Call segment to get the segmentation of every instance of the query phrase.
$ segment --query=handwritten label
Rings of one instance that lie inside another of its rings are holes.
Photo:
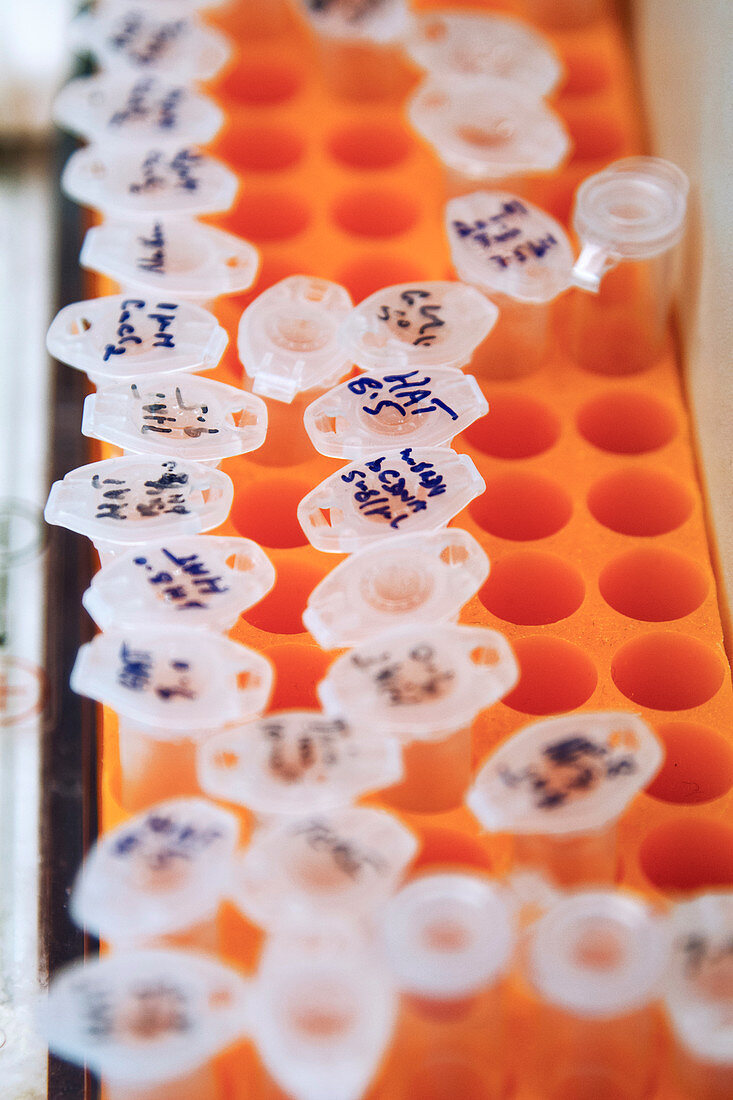
[[[408,447],[399,452],[399,460],[393,455],[389,460],[392,465],[388,468],[383,468],[388,456],[378,457],[363,464],[364,469],[351,469],[341,476],[341,481],[347,484],[353,484],[353,499],[359,509],[365,516],[384,518],[394,530],[410,515],[427,509],[429,499],[445,493],[447,488],[443,477],[432,462],[420,462],[413,457],[412,448]],[[408,482],[416,483],[417,490],[423,490],[423,496],[416,496],[407,488]]]
[[[141,569],[147,582],[161,598],[179,610],[208,608],[212,601],[203,599],[204,596],[224,594],[230,591],[229,585],[224,584],[222,576],[213,576],[209,567],[196,553],[183,557],[177,557],[165,547],[161,547],[160,553],[167,561],[169,568],[159,568],[151,562],[152,552],[147,556],[139,555],[133,559],[134,565]]]
[[[149,237],[138,237],[137,239],[149,252],[136,260],[137,269],[152,273],[165,274],[165,241],[162,223],[156,222]]]
[[[221,429],[206,426],[209,413],[209,406],[201,403],[190,405],[185,404],[180,386],[175,386],[173,398],[164,392],[142,395],[137,384],[133,383],[130,388],[133,398],[141,403],[141,423],[139,427],[140,434],[153,433],[176,435],[185,438],[195,439],[205,435],[219,434]]]
[[[295,835],[301,835],[309,846],[315,851],[325,852],[330,856],[338,870],[353,880],[358,879],[367,867],[379,875],[385,874],[389,869],[388,862],[378,853],[367,850],[356,843],[339,835],[337,831],[323,821],[315,820],[304,823],[294,829]]]
[[[136,332],[134,312],[147,309],[147,303],[141,299],[125,299],[121,304],[116,331],[116,342],[106,344],[103,355],[103,361],[106,362],[113,356],[124,354],[128,349],[128,345],[141,345],[144,339]],[[176,303],[161,302],[152,307],[153,311],[146,314],[147,318],[156,322],[158,328],[152,338],[152,347],[175,348],[174,333],[167,331],[175,320],[175,311],[179,308]]]
[[[418,288],[404,290],[399,296],[400,306],[381,304],[378,310],[377,319],[388,324],[399,337],[408,341],[414,346],[430,347],[438,334],[435,330],[444,327],[445,321],[438,316],[443,307],[441,303],[431,300],[433,294],[427,290]]]
[[[159,100],[153,95],[156,86],[154,81],[149,78],[139,80],[133,85],[123,106],[111,114],[108,123],[109,128],[120,128],[126,125],[145,120],[158,129],[165,131],[171,130],[178,122],[178,110],[185,91],[184,87],[175,87],[168,89],[165,95]]]
[[[385,409],[394,409],[400,416],[417,415],[443,410],[453,420],[458,419],[458,413],[434,394],[431,388],[431,377],[418,370],[414,370],[401,374],[390,374],[377,378],[366,375],[355,378],[346,385],[349,391],[358,397],[367,394],[369,401],[378,401],[373,405],[361,405],[362,411],[370,415],[377,416]],[[390,394],[388,398],[380,396],[382,392]]]
[[[155,190],[159,191],[169,187],[174,190],[179,189],[193,192],[199,188],[199,181],[193,173],[202,160],[202,156],[189,149],[181,149],[170,160],[162,150],[154,150],[147,154],[141,164],[142,181],[130,183],[128,190],[133,194],[144,194]]]
[[[578,797],[583,797],[603,782],[635,774],[638,766],[633,752],[618,751],[611,735],[606,744],[600,744],[579,733],[548,744],[542,749],[539,762],[515,771],[505,765],[498,770],[499,779],[510,789],[529,789],[536,809],[551,810],[560,807]],[[635,742],[634,734],[629,734],[629,738]]]
[[[107,519],[123,523],[132,516],[137,519],[153,518],[162,514],[173,514],[188,515],[191,511],[186,505],[185,495],[180,491],[189,484],[189,474],[176,472],[177,462],[169,461],[162,464],[163,472],[159,478],[143,481],[145,500],[136,500],[130,496],[132,490],[124,478],[101,478],[99,474],[93,474],[91,484],[98,494],[95,519]]]
[[[455,677],[455,672],[439,665],[434,648],[429,643],[416,646],[404,657],[396,657],[387,651],[371,656],[352,654],[350,659],[353,666],[370,676],[378,694],[384,697],[390,705],[397,706],[422,704],[441,697]]]
[[[112,33],[107,40],[109,46],[113,51],[126,54],[129,60],[137,65],[145,66],[155,63],[169,46],[185,32],[188,26],[186,20],[177,20],[164,23],[152,29],[146,28],[142,12],[133,11],[123,15],[121,25],[118,30]]]
[[[120,686],[132,691],[143,692],[150,689],[157,697],[166,702],[176,698],[183,698],[194,701],[198,695],[192,690],[189,677],[191,667],[189,661],[173,659],[164,663],[166,683],[153,683],[152,679],[155,662],[154,654],[142,649],[134,649],[124,641],[120,648],[119,655],[120,663],[117,674],[117,681]]]
[[[343,742],[350,737],[349,727],[341,720],[326,720],[305,724],[293,733],[284,722],[274,719],[261,723],[261,732],[269,746],[268,766],[271,773],[287,784],[296,783],[318,766],[325,768],[333,767],[339,763]]]
[[[138,1043],[164,1039],[171,1034],[186,1034],[195,1027],[189,1012],[188,997],[183,989],[164,979],[146,978],[140,976],[133,985],[122,992],[117,987],[106,988],[99,983],[87,984],[82,979],[78,987],[83,1002],[79,1007],[87,1035],[94,1040]]]
[[[540,260],[560,243],[551,232],[547,232],[533,240],[526,236],[526,231],[521,223],[532,214],[520,200],[501,201],[499,210],[470,222],[458,219],[451,221],[451,228],[460,239],[470,241],[484,254],[488,262],[503,270],[514,264],[524,264],[531,260]]]
[[[385,0],[305,0],[309,9],[314,15],[336,15],[348,23],[355,24],[367,19],[385,5]]]
[[[173,860],[190,861],[198,857],[224,836],[222,830],[213,825],[200,826],[190,819],[177,820],[170,814],[153,811],[141,822],[118,836],[111,847],[112,856],[121,859],[142,859],[154,871],[164,871]]]

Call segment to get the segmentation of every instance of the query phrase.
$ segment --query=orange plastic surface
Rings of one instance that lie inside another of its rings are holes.
[[[509,734],[538,717],[574,709],[631,709],[650,723],[667,748],[667,763],[621,821],[618,881],[656,899],[733,883],[733,701],[689,423],[672,340],[662,358],[630,374],[623,348],[602,373],[591,373],[570,361],[561,339],[573,294],[558,303],[554,351],[538,372],[517,380],[481,381],[491,412],[455,440],[454,447],[472,456],[488,487],[453,523],[475,534],[492,561],[491,576],[460,619],[502,630],[515,648],[522,670],[518,687],[473,724],[473,755],[476,763]],[[355,104],[328,94],[310,37],[290,18],[270,35],[238,38],[238,60],[212,88],[229,120],[212,150],[241,174],[241,193],[232,211],[215,222],[255,242],[263,252],[263,270],[251,294],[220,300],[215,311],[230,333],[230,345],[214,377],[242,385],[235,333],[242,310],[254,296],[288,274],[310,273],[338,281],[359,301],[383,285],[452,276],[442,225],[442,174],[433,156],[404,125],[399,101]],[[277,669],[272,708],[316,706],[315,686],[337,653],[323,652],[303,629],[300,616],[312,587],[341,559],[309,547],[295,517],[298,500],[341,464],[316,455],[302,429],[302,401],[286,407],[269,400],[270,431],[263,451],[222,463],[237,487],[230,519],[218,532],[254,538],[268,551],[278,573],[274,591],[243,616],[231,636],[267,654]],[[581,179],[620,157],[643,151],[627,47],[616,24],[609,20],[582,30],[553,33],[568,74],[555,102],[576,142],[569,165],[545,186],[547,208],[567,222],[573,191]],[[455,1029],[456,1055],[427,1072],[417,1053],[445,1047],[452,1031],[403,1027],[369,1100],[481,1100],[495,1096],[492,1064],[497,1057],[515,1065],[519,1100],[536,1098],[521,1073],[533,1006],[525,990],[511,990],[507,1042],[478,1042],[476,1026]],[[463,812],[408,818],[424,842],[417,865],[466,865],[499,873],[509,865],[510,838],[483,838],[470,815]],[[244,1043],[218,1062],[225,1100],[281,1096]],[[228,907],[221,916],[225,956],[250,970],[262,936]],[[102,819],[106,829],[125,815],[116,802],[115,726],[109,715],[104,728]],[[240,3],[208,16],[234,39],[258,28]],[[667,1058],[657,1100],[681,1098]]]

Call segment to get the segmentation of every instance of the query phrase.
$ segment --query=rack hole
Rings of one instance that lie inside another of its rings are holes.
[[[582,603],[585,592],[583,579],[576,569],[557,555],[534,551],[520,551],[503,557],[493,563],[489,578],[479,592],[479,598],[488,611],[505,621],[520,625],[543,625],[559,621],[574,613]]]
[[[588,656],[578,647],[564,640],[551,637],[532,636],[513,640],[512,645],[520,667],[520,680],[514,690],[502,701],[514,710],[533,715],[548,715],[572,710],[586,702],[594,692],[597,680],[596,668]]]
[[[308,226],[310,219],[310,208],[296,195],[285,192],[268,191],[259,193],[244,193],[226,219],[227,228],[255,243],[268,243],[285,240],[296,236]]]
[[[664,549],[640,548],[623,555],[610,562],[600,575],[599,586],[602,596],[613,609],[628,617],[643,621],[656,622],[674,620],[688,615],[701,605],[707,595],[708,582],[704,572],[697,563],[675,552]]]
[[[379,238],[389,238],[405,232],[414,226],[418,217],[418,209],[415,203],[398,191],[366,190],[346,194],[337,201],[333,209],[333,217],[338,226],[345,231],[358,237]]]
[[[595,93],[600,91],[610,83],[612,74],[604,59],[589,54],[586,50],[576,52],[565,51],[563,58],[566,71],[566,76],[560,91],[560,95],[586,95]]]
[[[573,143],[573,160],[591,160],[611,158],[620,154],[625,146],[625,133],[614,119],[601,117],[595,112],[577,116],[573,111],[573,117],[564,117]]]
[[[291,644],[271,647],[264,654],[273,662],[275,669],[275,679],[273,695],[268,709],[270,712],[291,708],[316,708],[320,710],[320,704],[316,692],[316,686],[324,677],[333,657],[313,645]]]
[[[429,277],[425,270],[408,260],[396,257],[374,255],[364,257],[355,261],[340,272],[337,281],[349,290],[355,302],[360,302],[375,292],[387,286],[408,282],[422,281]]]
[[[308,482],[281,478],[273,478],[253,482],[238,489],[231,512],[232,522],[239,533],[269,548],[286,548],[307,545],[307,539],[297,519],[297,505],[310,489]]]
[[[404,128],[385,119],[377,123],[367,123],[353,124],[340,130],[331,137],[328,147],[333,158],[345,166],[362,170],[379,170],[392,168],[402,162],[407,155],[410,147],[410,137]]]
[[[486,454],[503,459],[522,459],[543,453],[555,444],[560,434],[560,422],[553,412],[542,403],[522,394],[488,393],[489,412],[464,431],[463,435],[470,445]]]
[[[614,657],[611,666],[611,674],[614,682],[621,692],[635,704],[657,710],[674,711],[687,709],[701,705],[713,697],[722,685],[724,677],[724,666],[718,654],[707,645],[694,638],[670,632],[649,634],[633,640],[621,648]]]
[[[301,87],[303,80],[302,73],[295,68],[270,61],[238,65],[217,85],[217,90],[223,99],[239,101],[239,103],[254,106],[268,106],[282,103],[294,97]]]
[[[615,393],[608,393],[586,404],[579,413],[577,422],[580,433],[589,442],[600,449],[615,454],[643,454],[660,448],[668,443],[677,433],[677,422],[671,410],[655,398],[647,394],[622,391]]]
[[[305,146],[301,136],[286,128],[273,126],[243,127],[231,125],[217,142],[214,151],[231,165],[241,171],[256,172],[284,171],[297,165],[303,156]]]
[[[299,561],[295,562],[285,560],[278,562],[276,582],[272,590],[256,605],[243,614],[243,618],[251,625],[259,629],[273,633],[290,634],[304,633],[306,629],[302,621],[302,615],[312,590],[323,578],[328,570],[311,567]]]
[[[661,801],[679,804],[694,804],[706,802],[724,796],[733,786],[733,745],[713,729],[700,723],[686,722],[676,722],[661,726],[656,731],[665,748],[665,760],[658,774],[646,790],[649,795]]]
[[[733,829],[717,821],[687,818],[683,820],[669,822],[657,828],[647,835],[640,848],[640,861],[642,869],[651,883],[663,891],[698,891],[733,885]]]
[[[572,513],[572,503],[566,492],[554,482],[540,475],[524,472],[510,472],[488,481],[485,492],[470,505],[470,513],[475,521],[485,530],[496,537],[518,541],[533,540],[553,535],[567,523]]]
[[[588,507],[595,519],[604,526],[621,534],[633,536],[656,536],[670,532],[686,521],[692,510],[692,500],[684,486],[660,471],[638,468],[619,471],[604,478],[591,487],[588,497]]]

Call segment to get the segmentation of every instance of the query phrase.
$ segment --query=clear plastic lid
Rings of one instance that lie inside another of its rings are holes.
[[[157,739],[166,739],[166,731],[186,737],[209,732],[230,723],[241,722],[262,711],[267,704],[273,684],[273,667],[263,655],[224,636],[176,627],[138,626],[129,631],[114,629],[99,635],[80,648],[70,679],[72,689],[109,706],[123,717],[148,728]]]
[[[329,38],[363,41],[384,45],[397,42],[403,39],[410,26],[410,14],[405,0],[296,0],[296,5],[317,33]]]
[[[623,261],[650,259],[667,251],[679,242],[684,233],[689,179],[677,166],[661,158],[634,157],[621,160],[583,181],[576,194],[573,223],[582,246],[582,252],[573,269],[573,282],[584,290],[596,292],[606,271]]]
[[[256,832],[234,873],[231,895],[236,904],[251,920],[265,928],[276,926],[284,920],[317,920],[322,912],[343,912],[346,916],[357,918],[374,912],[396,888],[407,866],[419,848],[415,836],[393,815],[382,810],[352,807],[314,816],[291,819],[266,826]]]
[[[115,1082],[143,1085],[177,1079],[191,1072],[242,1034],[247,1010],[248,987],[235,971],[208,957],[188,951],[143,949],[118,952],[93,961],[73,963],[52,979],[48,999],[42,1011],[41,1025],[52,1051],[64,1059],[89,1068]]]
[[[386,904],[381,915],[381,933],[394,980],[402,991],[434,999],[457,999],[478,991],[497,981],[508,968],[514,945],[514,931],[510,905],[504,891],[493,883],[475,874],[453,872],[424,875],[402,887]]]
[[[230,881],[239,828],[238,821],[234,815],[201,798],[183,798],[160,803],[103,835],[87,856],[78,876],[71,896],[70,911],[75,923],[114,945],[143,940],[184,930],[213,916]]]
[[[612,823],[624,812],[635,795],[651,781],[663,762],[663,748],[650,728],[639,716],[624,712],[580,713],[533,723],[507,739],[491,756],[478,773],[466,802],[487,831],[559,835],[597,831]]]
[[[62,190],[75,201],[100,211],[107,217],[145,219],[151,216],[183,216],[188,217],[225,211],[232,205],[238,189],[237,176],[221,162],[190,146],[154,146],[131,150],[114,145],[94,145],[74,152],[66,163],[61,180]]]
[[[408,54],[418,65],[439,77],[486,76],[511,81],[519,85],[528,93],[541,97],[549,94],[556,86],[563,72],[562,65],[549,40],[528,25],[516,20],[491,13],[440,11],[432,11],[416,16],[405,44]]]
[[[256,280],[260,262],[259,252],[252,244],[225,231],[187,219],[155,220],[137,223],[110,222],[88,229],[80,255],[80,265],[116,280],[121,286],[145,292],[170,294],[184,298],[206,300],[247,290]]]
[[[226,519],[233,499],[233,484],[228,475],[211,467],[188,461],[157,458],[153,456],[123,456],[89,464],[71,471],[53,485],[44,511],[45,522],[62,526],[100,542],[131,546],[177,535],[195,534],[216,527]]]
[[[187,86],[156,77],[117,73],[83,77],[72,80],[61,91],[53,104],[53,119],[57,125],[90,141],[103,142],[108,145],[120,141],[128,151],[135,147],[157,145],[162,142],[177,146],[190,143],[206,144],[216,136],[224,121],[223,111],[210,99]]]
[[[472,287],[453,281],[426,281],[386,287],[362,301],[347,317],[339,333],[344,349],[352,360],[364,370],[381,372],[403,371],[410,368],[462,367],[470,361],[473,351],[485,338],[497,320],[498,309]]]
[[[263,445],[267,429],[267,407],[261,399],[240,389],[212,380],[190,375],[172,377],[162,375],[102,388],[85,398],[82,422],[82,434],[119,446],[132,454],[154,454],[211,462],[253,451]]]
[[[539,208],[512,194],[500,191],[481,191],[452,199],[446,206],[446,229],[453,264],[460,277],[475,285],[487,294],[502,294],[519,302],[549,302],[571,286],[574,255],[569,238],[560,223]]]
[[[310,944],[297,937],[276,937],[269,939],[252,989],[251,1012],[253,1036],[262,1061],[278,1085],[294,1100],[361,1100],[389,1044],[396,1021],[397,1004],[394,987],[366,945],[330,940]]]
[[[353,459],[375,456],[384,450],[385,444],[409,441],[414,446],[429,447],[450,443],[455,436],[488,411],[488,404],[475,378],[450,368],[416,369],[401,373],[378,375],[365,374],[345,382],[318,398],[305,409],[304,416],[305,428],[316,450],[321,454],[338,458]]]
[[[297,510],[298,519],[308,539],[315,548],[328,552],[349,552],[396,534],[431,531],[446,524],[472,500],[485,490],[485,484],[470,457],[445,448],[406,448],[387,451],[371,459],[354,462],[327,478],[302,499]]]
[[[303,618],[304,624],[322,648],[348,647],[380,634],[397,625],[421,623],[435,625],[457,617],[462,606],[474,595],[489,574],[489,559],[474,537],[460,528],[451,527],[415,535],[402,535],[355,552],[334,568],[312,591]]]
[[[135,628],[138,624],[204,627],[212,630],[229,631],[242,612],[256,603],[272,588],[275,580],[275,569],[260,546],[250,539],[210,536],[192,536],[175,538],[134,548],[115,558],[96,573],[83,597],[84,607],[102,630],[118,627]]]
[[[223,732],[200,746],[198,765],[200,785],[213,797],[243,805],[259,815],[304,815],[346,806],[363,794],[389,786],[403,777],[401,746],[371,722],[365,729],[314,710],[276,712],[248,724],[241,729]]]
[[[57,313],[48,331],[47,346],[50,354],[69,365],[86,372],[93,381],[139,380],[149,373],[159,375],[212,369],[219,363],[229,338],[212,313],[192,303],[172,301],[168,298],[115,295],[70,304]]]
[[[440,80],[430,77],[421,84],[408,102],[408,116],[413,126],[434,148],[445,166],[474,181],[499,181],[503,178],[553,172],[560,166],[570,150],[570,140],[561,118],[543,102],[509,81],[486,77]]]
[[[721,891],[701,895],[691,901],[677,904],[671,912],[671,930],[673,938],[673,951],[666,982],[665,1001],[676,1033],[683,1044],[701,1060],[730,1066],[733,1062],[733,891]]]
[[[351,361],[337,340],[338,327],[353,306],[347,291],[339,285],[317,277],[297,275],[286,278],[260,294],[243,312],[238,330],[238,353],[247,375],[253,379],[255,392],[288,403],[301,391],[332,385],[350,369]]]
[[[470,723],[481,710],[494,704],[515,686],[520,672],[507,640],[498,632],[482,627],[441,624],[438,632],[433,623],[399,627],[361,644],[335,661],[317,690],[325,708],[355,721],[365,714],[380,728],[404,740],[438,740]]]
[[[610,1017],[625,1014],[644,1007],[658,995],[663,975],[669,960],[669,939],[664,920],[637,898],[618,892],[601,890],[576,893],[557,902],[534,926],[529,953],[529,976],[538,993],[552,1004],[581,1017]]]
[[[212,79],[226,63],[232,52],[226,37],[190,14],[161,10],[159,2],[120,2],[92,13],[87,11],[78,16],[69,27],[72,44],[80,53],[91,52],[105,69],[115,72],[122,70],[142,75],[152,74],[184,81],[206,81]]]

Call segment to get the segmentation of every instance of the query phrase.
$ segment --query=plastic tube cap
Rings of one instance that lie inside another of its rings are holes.
[[[228,60],[232,51],[225,36],[191,16],[180,12],[161,12],[159,3],[130,2],[117,4],[93,13],[86,12],[78,16],[70,26],[70,38],[78,53],[92,52],[104,69],[114,71],[127,70],[139,74],[154,74],[184,81],[207,81],[214,77]]]
[[[395,990],[371,953],[361,946],[329,942],[309,946],[300,940],[274,937],[267,945],[252,991],[251,1009],[253,1033],[259,1054],[274,1080],[295,1100],[361,1100],[380,1063],[394,1030],[397,1008]]]
[[[335,661],[317,689],[325,708],[332,713],[342,713],[353,720],[368,714],[371,722],[407,742],[414,740],[439,740],[469,724],[481,710],[492,705],[509,692],[518,679],[519,671],[515,658],[504,636],[488,628],[445,624],[436,632],[434,624],[398,627],[361,644]]]
[[[401,990],[415,995],[438,999],[457,999],[478,991],[497,981],[508,968],[514,944],[514,933],[510,906],[504,892],[497,886],[475,875],[460,873],[443,873],[424,876],[406,885],[386,903],[381,918],[381,933],[394,980]]]
[[[246,374],[254,379],[254,392],[288,403],[301,391],[332,385],[350,369],[351,362],[337,340],[338,327],[353,305],[348,292],[339,285],[317,277],[297,275],[286,278],[260,294],[242,313],[238,333],[238,352]]]
[[[348,316],[341,328],[339,336],[350,359],[364,370],[379,372],[444,367],[462,367],[469,362],[474,350],[486,337],[497,320],[499,310],[471,287],[454,281],[426,281],[388,286],[362,301]]]
[[[124,456],[89,464],[71,471],[52,486],[44,512],[45,522],[59,525],[87,536],[97,542],[127,547],[178,535],[196,534],[217,526],[226,519],[233,499],[233,484],[228,475],[211,467],[185,460],[156,458],[152,456]]]
[[[328,552],[349,552],[397,534],[431,531],[446,524],[486,487],[470,457],[445,448],[419,448],[406,447],[400,450],[387,449],[380,455],[352,463],[323,481],[300,501],[297,511],[298,521],[314,548]]]
[[[217,463],[225,458],[251,452],[263,445],[267,430],[267,408],[261,398],[213,380],[189,376],[155,376],[103,388],[85,398],[82,422],[82,434],[119,446],[129,453],[150,454]]]
[[[212,100],[184,84],[179,84],[163,78],[115,73],[78,78],[69,82],[60,92],[53,104],[53,120],[62,128],[89,140],[108,144],[120,142],[128,151],[133,147],[158,145],[162,143],[178,146],[191,143],[206,144],[216,136],[224,121],[224,113]]]
[[[410,26],[410,14],[405,0],[329,0],[325,3],[321,0],[295,0],[304,17],[317,33],[325,38],[362,41],[383,45],[398,42],[403,39]]]
[[[275,568],[258,544],[249,539],[208,536],[192,536],[167,540],[163,543],[147,543],[116,557],[96,573],[83,597],[84,606],[101,630],[142,625],[184,626],[226,632],[233,626],[241,613],[259,601],[274,586]]]
[[[353,807],[265,826],[256,832],[234,872],[231,896],[240,909],[253,921],[268,929],[286,920],[317,921],[321,913],[341,913],[352,918],[358,918],[374,912],[397,887],[405,869],[416,853],[418,845],[416,838],[396,817],[384,811],[359,807]]]
[[[679,242],[684,232],[689,181],[681,169],[666,160],[652,157],[635,157],[618,161],[581,183],[576,196],[573,223],[582,245],[582,252],[573,270],[573,281],[584,290],[597,291],[604,272],[622,261],[650,259],[667,251]]]
[[[511,81],[519,85],[528,93],[541,97],[549,94],[556,86],[562,74],[561,62],[547,39],[520,21],[492,14],[460,12],[434,11],[416,17],[405,44],[409,56],[420,66],[440,78],[481,75]]]
[[[260,254],[252,244],[225,231],[187,219],[158,219],[141,223],[108,222],[87,230],[80,255],[80,264],[118,282],[121,286],[146,292],[171,294],[183,298],[206,300],[247,290],[254,282],[259,269]]]
[[[502,295],[520,302],[535,303],[549,302],[571,286],[574,255],[569,238],[559,222],[537,207],[510,193],[501,191],[482,191],[459,197],[448,202],[445,213],[446,229],[453,264],[460,277],[480,288],[484,293]]]
[[[671,930],[674,938],[672,958],[668,973],[665,996],[666,1006],[679,1039],[698,1058],[704,1061],[729,1066],[733,1065],[733,891],[703,894],[691,901],[677,904],[671,912]]]
[[[139,625],[130,631],[112,630],[99,635],[80,648],[70,679],[72,690],[110,706],[122,716],[142,725],[155,738],[173,740],[209,735],[211,731],[230,723],[240,722],[263,710],[269,698],[273,680],[273,666],[264,656],[224,636],[183,630],[177,627],[144,627]]]
[[[533,723],[507,739],[480,769],[466,803],[487,831],[556,835],[580,834],[600,830],[618,819],[638,792],[647,786],[659,769],[664,757],[663,749],[650,727],[636,715],[623,712],[582,713]]]
[[[230,880],[239,827],[236,816],[202,799],[186,798],[160,803],[103,836],[87,856],[73,888],[70,909],[75,923],[101,938],[116,944],[145,940],[183,930],[213,916]]]
[[[529,952],[529,976],[537,991],[549,1002],[579,1016],[591,1018],[615,1017],[645,1007],[657,996],[669,957],[669,938],[664,921],[636,898],[611,891],[590,891],[576,894],[559,901],[535,924]]]
[[[348,647],[403,624],[437,624],[457,618],[460,609],[477,591],[489,574],[489,561],[480,544],[467,532],[455,526],[417,535],[398,536],[388,542],[380,542],[352,554],[330,572],[312,591],[303,618],[304,624],[322,648]]]
[[[231,207],[238,189],[237,176],[221,162],[189,146],[174,147],[156,146],[129,150],[114,145],[89,147],[75,151],[66,163],[61,180],[62,191],[75,201],[98,210],[110,218],[146,219],[150,216],[189,217],[226,211]]]
[[[303,815],[347,806],[361,795],[391,785],[403,777],[401,746],[371,721],[366,729],[313,710],[276,712],[252,722],[237,730],[222,732],[199,747],[198,771],[201,787],[213,797],[243,805],[260,815]]]
[[[210,312],[192,303],[175,301],[167,298],[113,295],[71,304],[57,313],[47,333],[47,346],[51,355],[73,367],[86,372],[93,381],[138,380],[149,374],[170,374],[212,369],[218,364],[228,341],[227,334]]]
[[[559,167],[569,152],[570,140],[560,117],[545,104],[510,82],[487,77],[441,80],[431,77],[421,84],[408,102],[408,116],[413,126],[434,148],[445,166],[474,181],[499,181],[503,178],[553,172]]]
[[[178,1079],[200,1066],[242,1033],[249,988],[234,971],[205,956],[189,952],[169,950],[120,951],[92,962],[72,964],[53,978],[40,1023],[52,1050],[62,1058],[80,1065],[86,1064],[96,1073],[116,1082],[143,1085]]]

